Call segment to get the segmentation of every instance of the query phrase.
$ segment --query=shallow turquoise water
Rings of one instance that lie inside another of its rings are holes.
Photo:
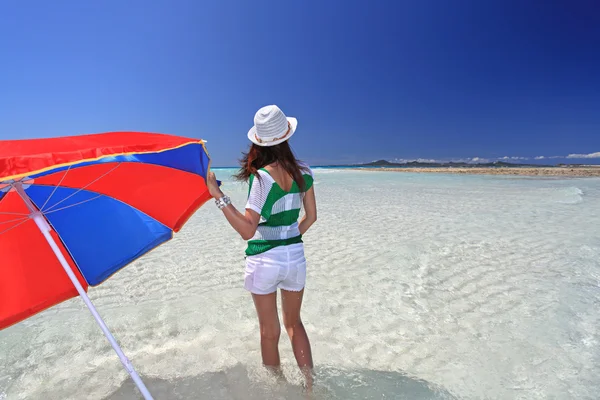
[[[304,318],[311,339],[319,380],[317,394],[320,398],[350,398],[594,399],[600,391],[600,179],[538,179],[511,177],[419,174],[325,169],[315,171],[320,220],[305,238],[309,267]],[[251,300],[242,288],[244,245],[211,202],[200,210],[173,241],[159,248],[90,292],[92,298],[128,355],[159,398],[187,399],[301,398],[299,379],[287,339],[282,336],[282,358],[289,385],[276,384],[260,368],[257,325]],[[137,398],[118,360],[79,300],[71,300],[0,333],[0,399]],[[243,206],[247,187],[230,181],[228,169],[216,171],[236,205]]]

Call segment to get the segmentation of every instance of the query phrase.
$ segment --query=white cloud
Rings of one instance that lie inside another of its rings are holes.
[[[512,156],[505,156],[498,159],[501,160],[506,160],[504,161],[513,160],[526,160],[530,159],[530,157]]]
[[[447,163],[451,162],[458,163],[468,163],[475,164],[488,163],[498,160],[494,158],[472,157],[468,158],[462,158],[440,159],[432,159],[420,158],[412,159],[396,158],[388,161],[395,163],[399,163],[400,164],[413,162],[426,163]],[[504,158],[501,158],[501,160],[507,160],[528,159],[523,157],[508,157]]]
[[[570,154],[565,158],[572,159],[585,159],[600,158],[600,152],[595,152],[597,153],[583,154]]]
[[[489,163],[490,161],[489,159],[477,157],[475,157],[471,159],[466,162],[473,163]]]
[[[501,161],[517,163],[522,161],[533,160],[569,159],[600,159],[600,152],[585,154],[570,154],[567,156],[561,155],[563,156],[543,156],[545,155],[527,157],[523,156],[506,156],[495,158],[472,157],[462,158],[431,159],[425,158],[411,158],[413,159],[396,158],[388,161],[395,163],[408,163],[412,162],[429,163],[448,163],[448,162],[477,164],[494,162],[495,161]]]
[[[428,159],[420,158],[415,160],[413,161],[415,161],[423,163],[434,163],[441,162],[443,161],[432,159]]]
[[[421,158],[413,159],[401,159],[397,158],[392,160],[391,161],[391,162],[398,163],[408,163],[412,162],[429,163],[441,163],[446,162],[442,160],[430,159]]]

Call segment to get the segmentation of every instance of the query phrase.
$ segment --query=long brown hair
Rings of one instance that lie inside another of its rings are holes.
[[[303,169],[300,164],[300,160],[297,160],[288,142],[286,141],[282,143],[274,146],[259,146],[255,144],[251,144],[248,152],[244,152],[240,161],[241,167],[239,171],[235,176],[236,179],[244,182],[248,181],[251,175],[255,175],[260,181],[260,175],[256,172],[260,169],[270,164],[277,163],[293,178],[302,193],[305,191],[305,181],[302,173]]]

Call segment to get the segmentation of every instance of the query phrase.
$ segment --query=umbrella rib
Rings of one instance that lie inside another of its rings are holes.
[[[41,210],[43,210],[46,206],[49,201],[54,194],[57,189],[61,184],[70,170],[71,166],[69,166],[58,183],[54,188],[50,195],[46,200],[40,209]]]
[[[0,221],[0,225],[5,224],[12,222],[17,222],[22,221],[29,218],[28,216],[25,216],[20,218],[4,221]]]
[[[0,211],[0,215],[11,215],[24,216],[28,216],[29,214],[24,213],[8,212],[4,212]]]
[[[42,212],[46,213],[51,210],[58,205],[62,203],[80,192],[99,180],[113,171],[119,166],[122,164],[120,162],[108,171],[79,189],[73,193],[56,203],[51,206],[47,209],[46,210],[42,210]]]
[[[1,235],[23,224],[29,220],[29,218],[25,218],[24,220],[16,224],[11,227],[4,230],[5,231],[0,231],[0,235]]]
[[[80,205],[99,198],[103,196],[104,195],[98,195],[98,196],[88,199],[84,200],[80,202],[63,207],[42,213],[45,215],[53,213],[59,211],[63,210]]]
[[[27,213],[23,213],[4,211],[0,211],[0,215],[5,215],[22,216],[26,217],[30,215]],[[7,192],[4,196],[0,196],[0,203],[7,197],[8,193]],[[9,188],[12,188],[12,184],[9,184]]]

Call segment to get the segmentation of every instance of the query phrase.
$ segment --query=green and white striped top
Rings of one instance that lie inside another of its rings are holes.
[[[255,235],[248,243],[246,251],[247,256],[257,255],[276,247],[294,244],[302,242],[302,235],[300,234],[298,220],[302,206],[302,195],[298,186],[294,181],[289,191],[283,190],[265,169],[259,169],[260,179],[258,179],[252,174],[249,181],[249,188],[248,201],[245,208],[253,210],[261,216]],[[308,165],[301,165],[307,191],[312,187],[314,176]]]

